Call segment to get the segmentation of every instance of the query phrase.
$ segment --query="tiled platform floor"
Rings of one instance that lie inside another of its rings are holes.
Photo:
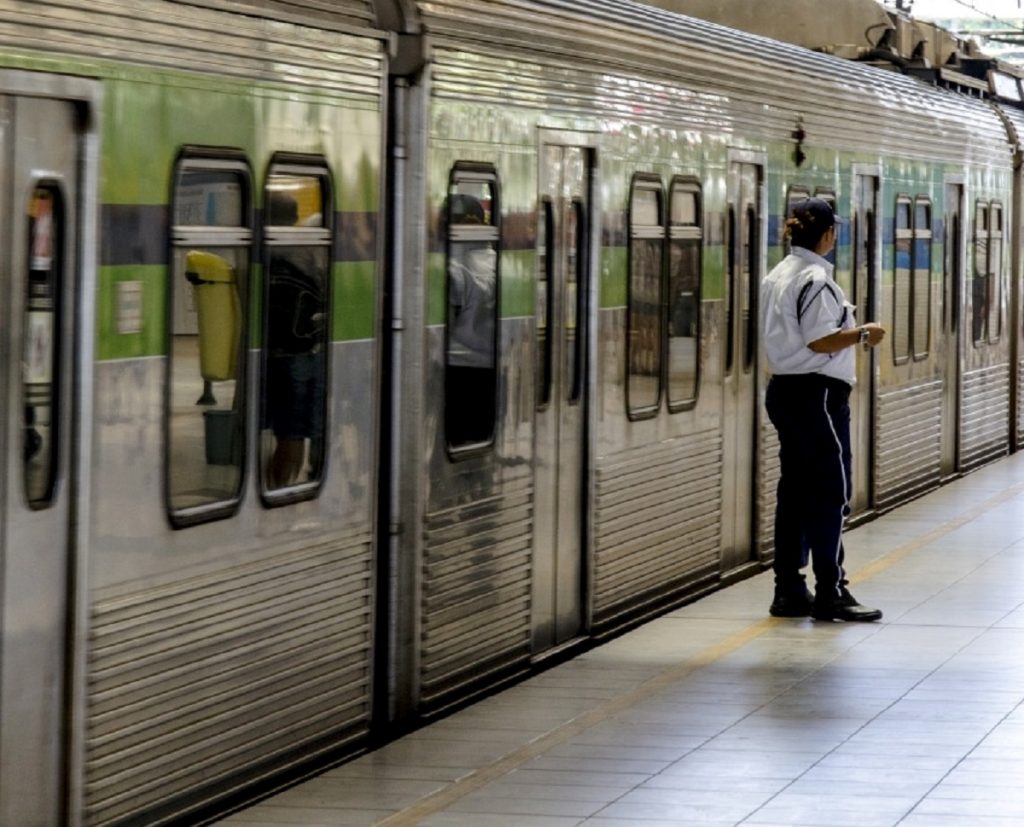
[[[822,827],[987,827],[1024,825],[1024,453],[970,475],[846,535],[852,591],[863,603],[884,609],[884,621],[865,625],[770,619],[771,574],[764,574],[685,607],[453,716],[220,822],[225,827],[381,825],[385,827],[663,827],[683,825],[818,825]]]

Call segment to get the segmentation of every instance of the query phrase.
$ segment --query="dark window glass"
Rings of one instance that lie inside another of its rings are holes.
[[[991,208],[989,226],[988,309],[988,339],[990,343],[997,343],[1001,336],[1002,279],[1003,261],[1003,216],[1001,204],[992,203]]]
[[[447,328],[445,396],[445,414],[447,441],[452,448],[484,445],[493,439],[496,425],[499,230],[498,225],[497,181],[494,172],[464,169],[457,166],[451,176],[445,210],[447,229]]]
[[[175,178],[172,237],[172,309],[169,332],[169,375],[167,405],[167,488],[172,519],[176,524],[218,515],[239,497],[242,483],[246,405],[244,360],[246,337],[246,303],[252,232],[248,224],[248,180],[246,168],[239,163],[188,158],[179,165]]]
[[[895,234],[894,309],[892,336],[894,359],[898,364],[910,358],[911,340],[911,299],[912,283],[913,231],[911,227],[912,207],[910,200],[901,197],[896,203]]]
[[[671,410],[696,401],[698,387],[698,372],[700,360],[700,319],[702,234],[701,223],[701,196],[699,185],[685,181],[676,181],[672,186],[669,237],[668,332],[668,399]]]
[[[582,391],[583,345],[586,338],[582,335],[581,322],[585,317],[583,310],[584,293],[580,290],[581,278],[586,257],[585,243],[586,235],[586,218],[582,202],[574,199],[568,211],[566,232],[567,252],[566,292],[564,309],[566,337],[567,375],[570,379],[568,387],[568,399],[571,403],[579,400]]]
[[[262,405],[260,449],[261,480],[264,492],[272,494],[287,489],[313,496],[324,469],[330,320],[329,297],[331,202],[326,169],[276,164],[267,176],[264,200],[264,231],[265,281],[262,356]]]
[[[913,317],[912,321],[913,341],[913,350],[915,359],[921,359],[927,356],[929,349],[931,309],[931,248],[932,236],[930,203],[919,199],[915,205],[913,267]]]
[[[65,220],[65,207],[61,192],[55,183],[40,182],[34,188],[28,206],[28,267],[22,359],[23,415],[22,439],[23,479],[26,496],[31,507],[40,509],[52,504],[58,472],[60,355],[64,277],[62,255]]]
[[[630,269],[628,302],[627,387],[628,411],[632,415],[655,412],[661,396],[661,335],[662,305],[661,295],[665,229],[663,222],[663,194],[660,179],[637,177],[634,182],[630,202],[630,232],[629,249]]]
[[[988,339],[989,311],[989,270],[988,205],[980,202],[976,205],[974,241],[974,261],[972,281],[972,339],[976,345]]]
[[[549,242],[553,235],[553,206],[550,200],[546,199],[541,202],[541,214],[538,222],[537,257],[536,327],[537,331],[537,403],[540,408],[549,404],[551,397],[553,361],[553,340],[550,334],[548,321],[551,317],[551,304],[553,300],[551,285],[553,258],[550,253]]]

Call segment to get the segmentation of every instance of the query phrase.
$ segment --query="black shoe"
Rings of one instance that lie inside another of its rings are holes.
[[[813,603],[813,596],[805,587],[802,593],[789,594],[776,592],[774,599],[769,609],[770,615],[777,617],[792,618],[805,617],[811,614]]]
[[[810,613],[816,620],[828,621],[869,622],[880,620],[884,614],[878,609],[873,609],[859,604],[844,585],[841,589],[841,596],[828,600],[815,600]]]

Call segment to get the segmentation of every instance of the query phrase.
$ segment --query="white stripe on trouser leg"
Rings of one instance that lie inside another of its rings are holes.
[[[838,449],[839,468],[842,479],[843,506],[842,513],[844,513],[849,503],[846,493],[846,478],[845,465],[843,459],[843,446],[839,438],[828,410],[828,388],[825,388],[823,410]],[[839,559],[839,554],[842,541],[842,524],[840,527],[835,554],[837,580],[834,589],[836,596],[840,596],[840,585],[842,581],[842,574]]]

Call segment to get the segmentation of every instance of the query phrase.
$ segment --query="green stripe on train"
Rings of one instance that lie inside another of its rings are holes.
[[[98,289],[96,358],[100,361],[161,356],[166,354],[166,268],[161,265],[140,266],[129,265],[100,268]],[[333,308],[332,341],[341,342],[372,338],[376,335],[376,262],[347,262],[335,264],[333,272]],[[258,265],[252,268],[251,297],[249,308],[249,347],[260,347],[261,308],[262,304],[261,269]],[[140,314],[118,319],[122,295],[122,282],[131,285],[131,305],[139,304]]]
[[[502,318],[512,318],[532,316],[534,312],[536,254],[534,250],[502,251],[501,264],[501,299],[500,310]],[[445,257],[444,253],[431,253],[428,257],[427,304],[427,325],[442,325],[446,323],[445,301],[446,279]]]

